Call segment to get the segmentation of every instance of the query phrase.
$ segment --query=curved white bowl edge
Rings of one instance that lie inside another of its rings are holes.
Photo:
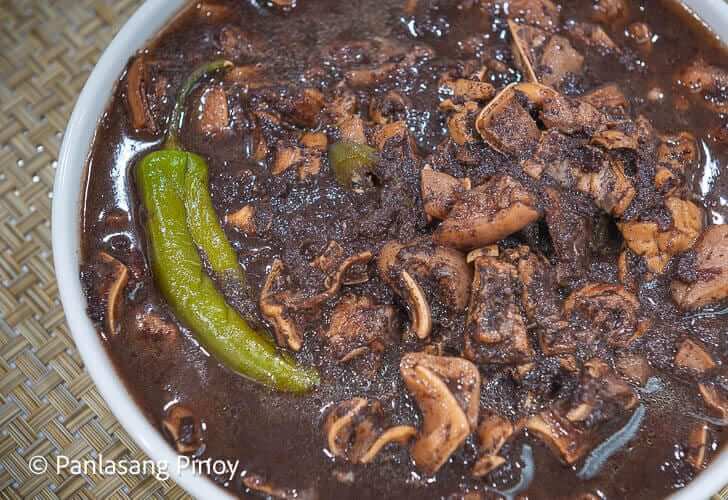
[[[131,56],[168,23],[186,2],[182,0],[148,0],[136,12],[118,33],[97,63],[79,97],[64,135],[53,191],[52,216],[52,240],[54,264],[60,296],[71,333],[88,371],[110,409],[126,431],[154,461],[168,464],[171,478],[196,498],[232,498],[210,480],[177,467],[177,454],[153,426],[136,404],[117,374],[93,325],[86,313],[86,305],[79,276],[80,218],[86,159],[95,133],[96,125],[102,117],[119,77]]]
[[[118,80],[130,57],[170,21],[187,0],[147,0],[122,28],[105,51],[92,72],[78,99],[64,135],[53,191],[52,216],[52,237],[53,257],[60,297],[71,333],[87,369],[105,401],[125,430],[154,461],[168,463],[172,479],[196,498],[234,498],[208,479],[177,468],[177,454],[154,427],[136,404],[116,372],[95,327],[87,315],[85,298],[79,277],[80,219],[83,186],[87,158],[97,125],[103,114]],[[684,488],[670,496],[671,500],[684,500],[707,499],[728,483],[728,448],[706,470]],[[728,4],[723,0],[682,0],[686,5],[703,19],[724,41],[728,41]]]

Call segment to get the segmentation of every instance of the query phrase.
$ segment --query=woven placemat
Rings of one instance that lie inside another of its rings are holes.
[[[52,460],[59,455],[88,460],[99,454],[111,459],[145,459],[144,455],[113,417],[87,374],[68,331],[58,298],[51,260],[50,197],[61,138],[76,99],[99,55],[141,0],[0,0],[0,284],[0,474],[0,498],[180,498],[185,493],[171,481],[161,482],[150,476],[57,474],[53,471],[33,476],[27,461],[38,454]]]
[[[186,494],[171,481],[159,481],[151,476],[54,473],[32,474],[28,463],[32,456],[43,456],[52,462],[58,454],[75,459],[92,459],[100,454],[108,459],[142,460],[146,458],[111,414],[90,379],[68,333],[59,301],[51,261],[50,214],[51,192],[60,141],[74,103],[93,65],[118,29],[142,2],[138,0],[0,0],[0,283],[0,484],[1,498],[183,498]]]

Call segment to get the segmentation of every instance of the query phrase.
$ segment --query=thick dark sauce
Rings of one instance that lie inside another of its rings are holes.
[[[364,467],[334,462],[325,454],[322,427],[323,412],[333,403],[357,395],[379,397],[396,422],[417,423],[419,419],[415,404],[406,394],[398,373],[399,356],[414,347],[403,344],[387,354],[380,374],[373,380],[330,363],[316,338],[316,325],[309,326],[302,362],[321,365],[324,383],[315,393],[300,398],[270,392],[228,371],[204,353],[187,330],[179,337],[151,337],[137,325],[140,318],[152,312],[170,316],[150,277],[131,169],[138,159],[158,145],[157,139],[133,132],[129,122],[124,88],[121,84],[100,124],[89,161],[82,224],[83,271],[101,249],[125,262],[131,273],[122,327],[105,342],[118,372],[150,420],[159,427],[166,404],[177,400],[194,411],[207,425],[205,456],[241,460],[241,467],[285,487],[314,491],[323,499],[437,498],[468,490],[507,489],[518,482],[522,468],[508,464],[481,482],[468,474],[476,449],[471,441],[433,479],[421,478],[414,470],[405,451],[389,451],[379,463]],[[313,182],[297,183],[285,176],[273,177],[261,166],[244,159],[243,144],[237,135],[213,140],[195,133],[190,125],[183,140],[187,147],[209,159],[212,197],[221,216],[250,203],[272,220],[275,228],[267,239],[249,238],[228,230],[254,291],[259,291],[273,257],[280,256],[301,286],[315,287],[321,279],[307,264],[333,238],[353,251],[377,246],[391,238],[409,239],[426,231],[421,213],[373,213],[366,208],[377,200],[351,200],[326,170]],[[670,369],[675,339],[685,330],[703,341],[716,359],[728,360],[728,338],[725,317],[692,318],[678,312],[670,300],[668,276],[641,285],[640,301],[659,322],[652,337],[638,347],[658,370],[665,387],[661,392],[641,395],[648,412],[637,438],[611,458],[594,480],[580,481],[574,469],[563,466],[538,440],[520,438],[510,446],[509,457],[519,457],[524,443],[529,443],[535,455],[535,479],[523,494],[533,498],[562,498],[592,491],[608,498],[659,498],[688,483],[695,474],[676,456],[692,422],[705,411],[694,384],[674,377]],[[714,116],[695,105],[682,114],[672,106],[674,72],[699,56],[716,65],[726,64],[726,55],[708,31],[670,2],[647,0],[632,3],[631,20],[647,22],[659,37],[645,67],[637,59],[621,60],[587,53],[587,75],[573,90],[577,94],[605,82],[616,82],[630,99],[634,116],[643,113],[663,132],[692,131],[702,147],[700,165],[690,176],[693,195],[704,204],[714,224],[728,220],[728,147],[707,140],[707,129],[714,125]],[[336,0],[302,0],[290,15],[275,15],[251,1],[229,1],[234,14],[223,21],[265,35],[266,60],[280,76],[299,77],[320,58],[320,49],[335,39],[365,39],[373,34],[413,43],[400,0],[344,2]],[[508,40],[498,36],[505,28],[504,19],[487,20],[456,9],[445,9],[430,25],[414,27],[437,54],[414,75],[395,83],[412,99],[416,110],[407,119],[423,154],[435,147],[446,132],[437,108],[437,76],[449,59],[458,57],[458,41],[478,31],[490,33],[488,46],[503,53],[506,64],[513,65]],[[169,84],[175,89],[183,75],[198,62],[219,56],[213,38],[220,25],[200,18],[194,5],[148,47],[149,56],[180,69]],[[510,416],[517,415],[507,376],[484,373],[483,401]],[[376,278],[352,291],[371,294],[383,302],[396,303],[390,290]],[[563,1],[562,19],[587,19],[591,1]],[[477,183],[500,166],[501,159],[494,155],[466,172]],[[594,278],[615,281],[614,263],[594,270]],[[666,94],[661,104],[650,103],[644,96],[657,84]],[[714,427],[714,448],[728,439],[725,427]],[[246,492],[240,477],[225,486],[238,495]],[[393,166],[404,178],[418,172],[412,165]],[[353,472],[353,482],[339,482],[333,471]],[[610,32],[617,44],[624,45],[624,32]],[[456,338],[461,325],[448,330]],[[438,39],[437,30],[448,32]],[[247,308],[242,298],[236,305]]]

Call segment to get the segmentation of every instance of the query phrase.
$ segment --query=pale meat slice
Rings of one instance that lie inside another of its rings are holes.
[[[521,25],[509,20],[509,27],[513,41],[514,52],[527,79],[532,82],[539,82],[549,86],[558,86],[568,75],[581,73],[584,63],[584,56],[573,48],[568,39],[533,26]]]
[[[418,469],[428,474],[434,474],[464,442],[467,437],[476,427],[479,413],[480,375],[477,367],[463,358],[435,356],[424,353],[408,353],[401,359],[400,372],[405,384],[417,402],[423,417],[423,422],[416,440],[411,449],[412,456]]]
[[[695,247],[695,260],[694,264],[697,277],[694,282],[688,283],[678,280],[672,281],[672,297],[681,309],[692,310],[705,306],[719,303],[728,297],[728,224],[710,226],[706,228]]]
[[[490,179],[485,183],[463,194],[434,234],[433,238],[436,243],[461,249],[473,249],[494,243],[522,229],[529,224],[539,219],[541,215],[533,195],[518,181],[509,176],[498,176]]]
[[[496,150],[506,155],[518,157],[526,157],[534,150],[538,143],[541,133],[536,122],[519,101],[516,92],[516,84],[511,84],[502,90],[480,113],[475,122],[475,128],[486,143]]]

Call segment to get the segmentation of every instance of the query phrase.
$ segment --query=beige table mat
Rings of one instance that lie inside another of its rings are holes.
[[[103,402],[87,373],[68,333],[59,301],[51,261],[50,212],[52,183],[62,134],[74,103],[88,75],[104,47],[142,1],[136,0],[0,0],[0,284],[0,482],[0,498],[181,498],[185,493],[171,481],[161,482],[150,476],[57,475],[54,471],[38,475],[30,473],[29,458],[40,455],[52,459],[60,454],[75,459],[90,459],[99,454],[110,459],[145,459],[144,455],[124,431]]]
[[[86,371],[70,337],[58,299],[51,258],[50,198],[61,137],[76,99],[92,67],[113,36],[142,1],[136,0],[0,0],[0,284],[0,482],[0,498],[179,498],[185,493],[172,482],[160,482],[151,477],[55,474],[55,470],[41,475],[32,475],[27,461],[38,454],[54,460],[57,455],[86,459],[100,453],[106,458],[143,459],[144,455],[124,431],[103,402]]]

